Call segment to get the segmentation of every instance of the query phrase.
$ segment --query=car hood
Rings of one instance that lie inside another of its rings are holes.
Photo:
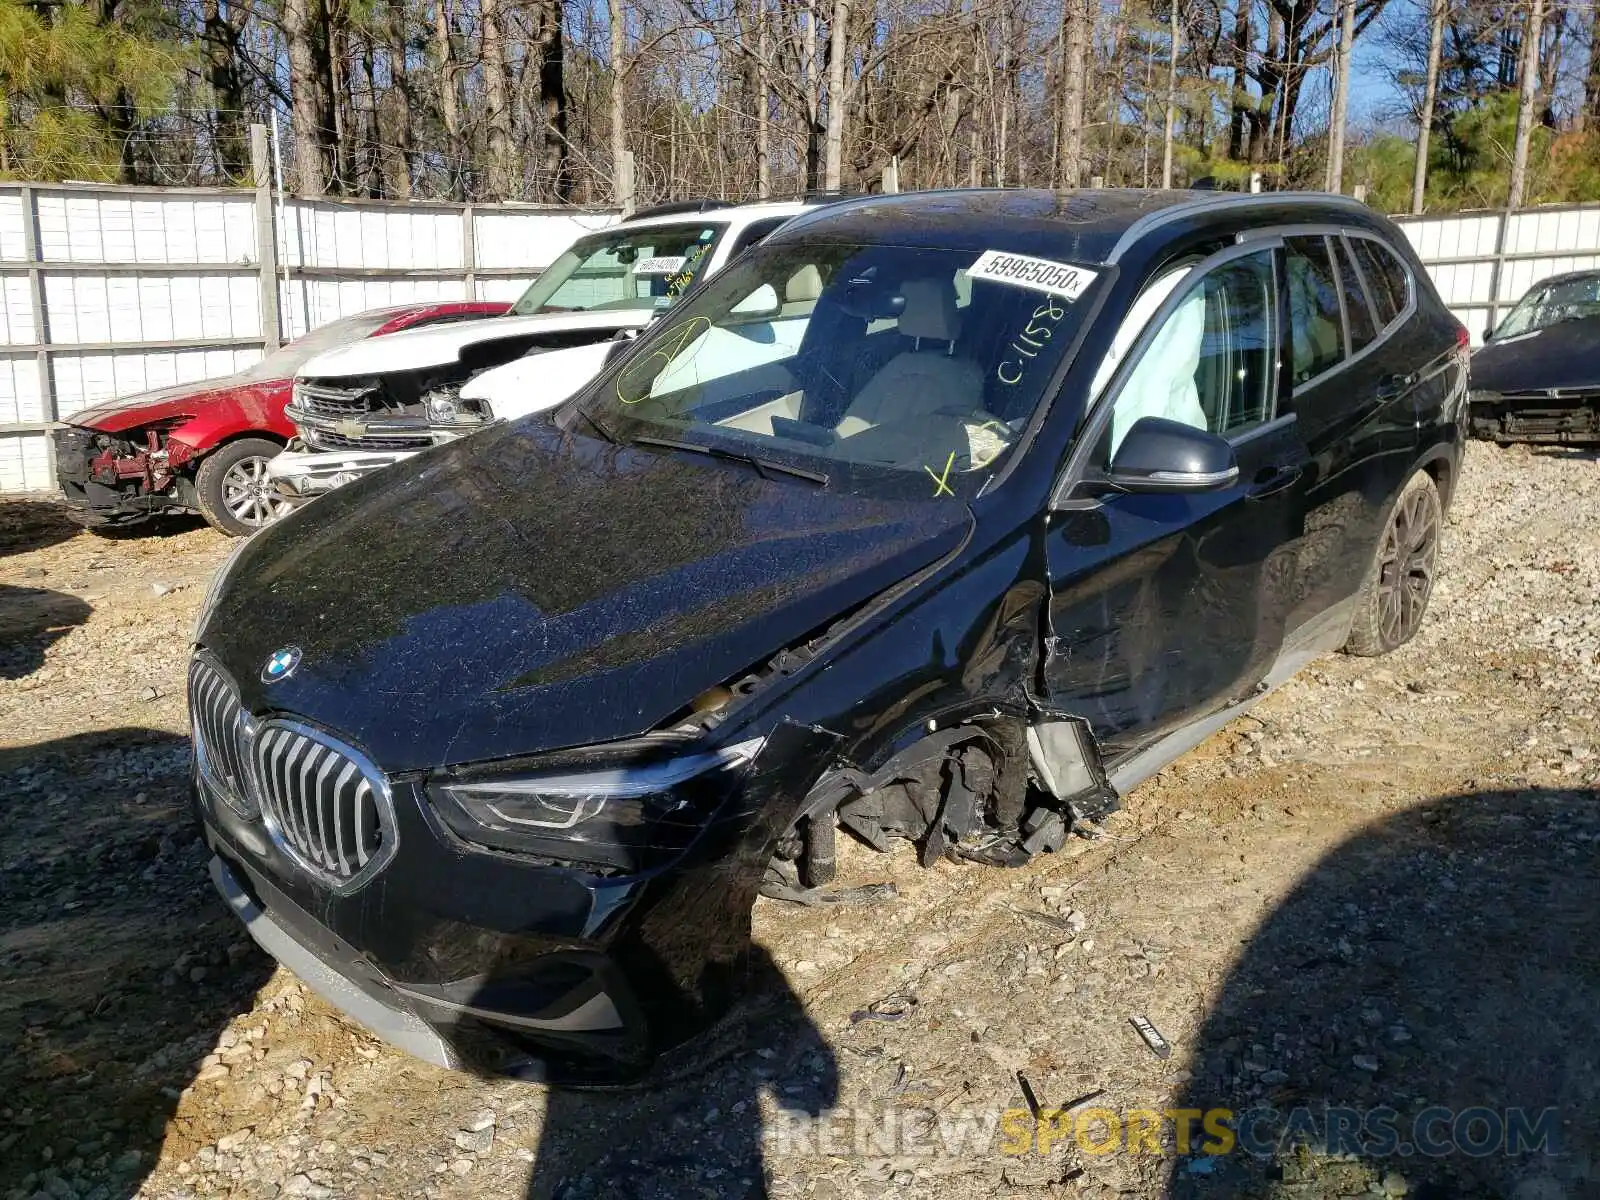
[[[99,402],[70,414],[63,419],[71,424],[107,433],[114,433],[172,417],[198,415],[199,407],[221,400],[230,391],[245,384],[270,386],[274,381],[256,381],[241,375],[180,384]]]
[[[509,337],[592,329],[604,333],[645,324],[653,314],[647,308],[572,312],[524,316],[508,315],[407,330],[374,339],[363,339],[313,357],[301,366],[296,378],[333,378],[374,375],[446,365],[456,362],[465,347]]]
[[[586,345],[534,352],[497,367],[481,372],[462,387],[460,395],[463,400],[480,400],[488,403],[493,416],[504,419],[514,419],[553,407],[569,397],[599,373],[615,343],[608,340]]]
[[[1474,353],[1471,362],[1471,386],[1475,389],[1503,392],[1513,392],[1550,388],[1600,388],[1600,317],[1558,323],[1533,333],[1487,344]]]
[[[338,730],[390,772],[517,755],[635,736],[658,727],[702,692],[728,681],[962,545],[972,517],[965,505],[858,498],[688,454],[623,447],[560,431],[545,419],[531,417],[440,447],[323,497],[252,539],[234,563],[200,639],[239,686],[242,700],[253,712],[286,711]],[[259,679],[268,656],[289,645],[303,651],[297,670],[270,686]]]

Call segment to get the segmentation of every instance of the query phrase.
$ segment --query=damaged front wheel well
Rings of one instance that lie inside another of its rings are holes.
[[[1100,818],[1118,805],[1086,722],[1072,716],[1035,713],[1031,719],[995,712],[941,729],[932,729],[869,773],[846,763],[828,771],[810,791],[777,846],[764,893],[778,898],[798,899],[797,890],[815,889],[833,881],[836,867],[835,828],[841,827],[874,849],[886,852],[893,837],[917,843],[921,865],[928,866],[941,857],[1005,866],[1018,866],[1037,854],[1058,850],[1079,823]]]

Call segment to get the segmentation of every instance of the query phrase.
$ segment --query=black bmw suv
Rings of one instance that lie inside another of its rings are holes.
[[[1410,639],[1424,616],[1465,428],[1466,340],[1393,225],[1356,203],[1330,196],[1139,192],[958,191],[851,200],[796,219],[692,295],[573,399],[551,413],[493,427],[334,493],[248,541],[217,576],[198,629],[190,680],[197,798],[217,886],[260,943],[327,998],[392,1042],[436,1063],[535,1061],[574,1080],[630,1078],[723,1012],[744,983],[755,895],[813,899],[832,885],[838,831],[880,848],[905,837],[922,853],[1006,866],[1059,847],[1072,830],[1320,653],[1380,654]]]

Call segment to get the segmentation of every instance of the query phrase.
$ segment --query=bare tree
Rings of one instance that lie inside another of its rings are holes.
[[[1170,7],[1169,35],[1170,39],[1163,149],[1162,188],[1167,189],[1173,187],[1173,164],[1177,101],[1177,76],[1181,37],[1178,0],[1168,0]]]
[[[507,58],[500,0],[480,0],[480,39],[487,133],[487,186],[491,198],[504,200],[512,197],[512,141],[510,99],[512,87]]]
[[[1450,0],[1430,0],[1430,14],[1429,35],[1423,97],[1419,119],[1419,131],[1413,175],[1411,206],[1412,213],[1419,214],[1424,211],[1430,140],[1436,107],[1445,24]]]
[[[1335,86],[1329,132],[1329,146],[1326,179],[1326,190],[1337,193],[1342,191],[1343,158],[1348,118],[1348,96],[1350,84],[1350,63],[1354,37],[1355,0],[1337,0],[1340,13],[1340,32],[1335,55]]]
[[[627,211],[633,203],[633,175],[628,155],[625,115],[625,90],[627,71],[625,18],[622,0],[608,0],[607,7],[609,25],[610,73],[610,143],[613,180],[613,200]]]
[[[326,149],[333,100],[325,68],[329,33],[326,9],[322,0],[284,0],[281,17],[287,48],[291,102],[291,127],[294,144],[293,189],[304,196],[321,196],[327,189],[330,162]]]
[[[1083,174],[1083,146],[1082,129],[1084,118],[1090,14],[1086,0],[1062,0],[1060,37],[1061,43],[1061,99],[1058,111],[1058,144],[1057,182],[1062,186],[1073,188],[1081,186]]]
[[[1540,72],[1539,60],[1544,10],[1543,0],[1527,0],[1527,12],[1522,38],[1519,72],[1519,96],[1507,206],[1513,210],[1521,207],[1525,200],[1528,160],[1533,130],[1538,117]]]
[[[847,104],[846,89],[846,69],[849,52],[848,35],[849,0],[833,0],[830,31],[824,189],[837,192],[841,185],[845,112]]]

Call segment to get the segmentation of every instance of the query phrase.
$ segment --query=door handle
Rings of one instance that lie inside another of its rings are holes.
[[[1304,473],[1304,465],[1299,463],[1282,463],[1262,467],[1252,479],[1248,493],[1248,499],[1262,499],[1282,491],[1296,483]]]

